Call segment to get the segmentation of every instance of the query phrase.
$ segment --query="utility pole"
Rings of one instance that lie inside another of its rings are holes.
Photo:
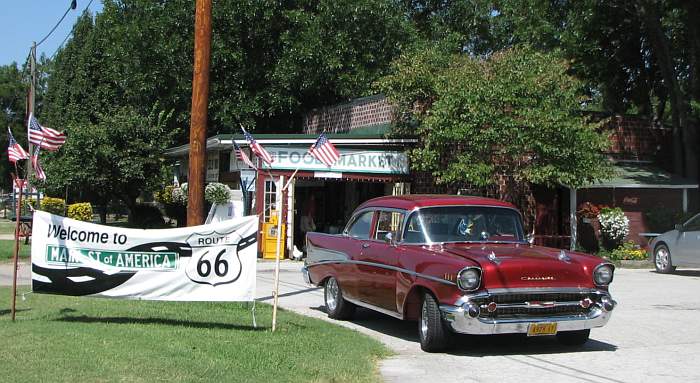
[[[28,110],[27,123],[29,122],[29,118],[34,114],[35,110],[36,79],[37,66],[36,63],[36,50],[37,44],[33,41],[30,54],[30,90]],[[31,184],[29,183],[31,174],[33,169],[31,165],[27,163],[25,175],[28,193],[28,197],[31,201]],[[33,151],[33,144],[28,139],[28,151],[31,157]],[[27,126],[27,134],[29,138],[28,124]],[[18,173],[17,177],[19,177]]]
[[[201,225],[204,221],[204,189],[206,162],[207,114],[208,104],[211,38],[212,27],[211,22],[212,0],[196,0],[195,23],[194,68],[193,74],[189,161],[188,192],[187,226]]]

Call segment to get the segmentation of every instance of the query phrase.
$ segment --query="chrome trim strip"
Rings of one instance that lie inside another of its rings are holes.
[[[578,288],[560,288],[547,287],[543,288],[528,288],[514,289],[506,288],[486,290],[472,294],[468,294],[461,297],[453,304],[459,306],[471,301],[481,299],[488,298],[494,295],[515,294],[572,294],[610,296],[610,294],[606,291],[598,289]]]
[[[355,264],[359,265],[372,266],[395,271],[411,275],[420,278],[431,280],[437,282],[442,283],[453,286],[457,286],[456,282],[449,281],[444,279],[420,273],[406,269],[377,263],[361,261],[347,260],[343,261],[335,260],[330,260],[328,261],[320,261],[312,263],[307,264],[307,267],[330,264]]]
[[[518,308],[535,309],[557,307],[580,306],[580,301],[571,301],[561,302],[550,301],[546,302],[533,302],[517,303],[501,304],[497,304],[497,310],[503,308]],[[483,309],[487,308],[488,304],[483,304],[479,307]]]
[[[403,315],[399,313],[395,312],[379,307],[370,304],[359,300],[353,299],[346,297],[342,297],[347,301],[359,306],[373,310],[381,313],[387,315],[394,317],[394,318],[403,319]]]

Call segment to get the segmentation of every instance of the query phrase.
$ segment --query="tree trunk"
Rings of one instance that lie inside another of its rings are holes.
[[[655,57],[661,71],[664,82],[667,88],[671,106],[673,130],[673,160],[674,172],[697,179],[697,165],[694,152],[695,148],[694,141],[687,137],[690,133],[688,128],[686,103],[679,84],[671,53],[670,44],[664,32],[657,6],[657,2],[653,0],[649,0],[636,3],[636,8],[645,26],[645,29]]]

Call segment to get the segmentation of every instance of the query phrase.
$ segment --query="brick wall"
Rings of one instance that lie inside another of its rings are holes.
[[[599,115],[593,115],[594,119],[603,121],[602,129],[610,133],[611,147],[609,153],[614,160],[631,160],[652,161],[666,169],[670,167],[671,155],[672,133],[670,129],[648,118],[632,116],[607,116]]]
[[[318,134],[323,131],[330,133],[346,133],[356,129],[370,126],[390,124],[392,120],[392,109],[385,97],[381,95],[376,95],[353,100],[347,103],[314,110],[305,115],[303,125],[303,130],[305,134]]]

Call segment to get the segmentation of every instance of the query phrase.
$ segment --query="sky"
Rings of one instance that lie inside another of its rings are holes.
[[[29,53],[33,41],[38,42],[46,36],[56,24],[70,6],[72,0],[0,0],[1,9],[0,14],[0,65],[7,65],[16,62],[20,67],[25,61]],[[65,18],[52,34],[37,48],[37,56],[40,57],[42,52],[48,57],[52,56],[71,31],[74,24],[78,17],[89,4],[91,0],[77,0],[77,6],[75,10],[70,10]],[[94,14],[102,10],[102,0],[93,0],[88,10]]]

